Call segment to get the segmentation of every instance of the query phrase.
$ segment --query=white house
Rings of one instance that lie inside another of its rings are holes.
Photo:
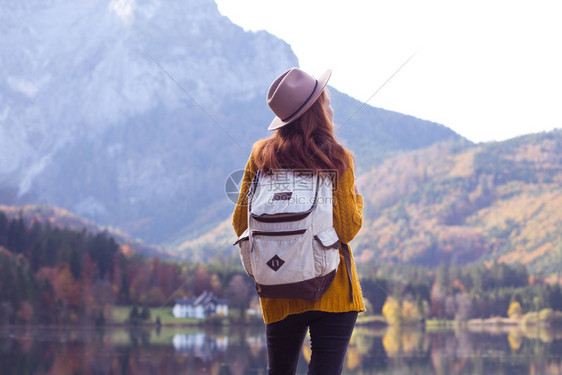
[[[218,298],[212,293],[206,291],[196,298],[189,299],[187,298],[176,299],[172,312],[175,318],[194,318],[203,319],[215,315],[228,316],[228,300]]]

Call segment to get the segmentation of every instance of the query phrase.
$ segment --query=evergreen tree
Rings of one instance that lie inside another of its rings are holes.
[[[7,217],[4,212],[0,211],[0,247],[6,247],[7,245],[7,240],[9,224],[9,221]]]
[[[106,232],[102,233],[98,233],[89,240],[88,245],[88,253],[97,265],[100,279],[105,279],[109,270],[112,268],[114,255],[119,250],[119,246],[112,237],[109,237]]]
[[[562,289],[560,285],[561,284],[556,284],[550,289],[549,298],[548,296],[549,302],[549,306],[554,310],[562,311]]]
[[[150,311],[146,304],[144,304],[142,308],[141,312],[139,316],[141,320],[145,321],[150,319]]]
[[[69,264],[71,273],[75,280],[81,280],[82,278],[82,258],[77,249],[72,249],[70,255],[70,260]]]
[[[140,317],[139,311],[138,310],[138,306],[135,304],[131,309],[129,313],[129,322],[135,325],[138,324]]]
[[[26,247],[27,236],[25,223],[21,214],[19,218],[11,220],[8,230],[7,241],[7,248],[11,251],[18,254],[23,252]]]
[[[118,298],[119,302],[126,305],[130,303],[130,293],[129,282],[127,276],[125,272],[123,272],[121,280],[121,285],[119,291]]]

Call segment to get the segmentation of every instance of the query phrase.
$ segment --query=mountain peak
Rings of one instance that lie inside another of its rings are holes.
[[[79,138],[98,137],[113,126],[120,126],[156,110],[176,111],[197,104],[214,110],[231,97],[250,101],[277,72],[298,62],[289,46],[271,35],[247,33],[219,13],[216,4],[211,0],[170,1],[98,0],[83,2],[59,0],[36,3],[27,2],[3,10],[1,18],[14,27],[1,30],[0,50],[15,52],[2,56],[0,72],[5,79],[0,84],[0,148],[11,151],[0,163],[0,174],[19,184],[18,195],[26,194],[36,175],[43,170],[46,156],[53,155]]]

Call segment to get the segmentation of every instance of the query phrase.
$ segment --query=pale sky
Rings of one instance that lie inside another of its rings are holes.
[[[562,1],[516,1],[388,0],[323,0],[216,0],[221,13],[246,30],[266,30],[289,43],[299,60],[300,67],[316,77],[330,67],[333,71],[329,85],[362,101],[366,101],[411,55],[416,54],[369,102],[373,106],[395,111],[444,124],[474,142],[508,139],[518,135],[562,128]]]

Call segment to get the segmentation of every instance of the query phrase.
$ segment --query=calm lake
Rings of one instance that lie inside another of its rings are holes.
[[[15,374],[97,375],[152,374],[265,374],[266,360],[265,338],[262,327],[133,329],[68,329],[0,327],[0,375]],[[562,374],[562,332],[545,329],[510,330],[484,329],[430,330],[389,328],[381,329],[357,327],[348,351],[344,374],[544,374]],[[306,341],[301,354],[301,365],[298,373],[306,374],[306,363],[311,354]]]

